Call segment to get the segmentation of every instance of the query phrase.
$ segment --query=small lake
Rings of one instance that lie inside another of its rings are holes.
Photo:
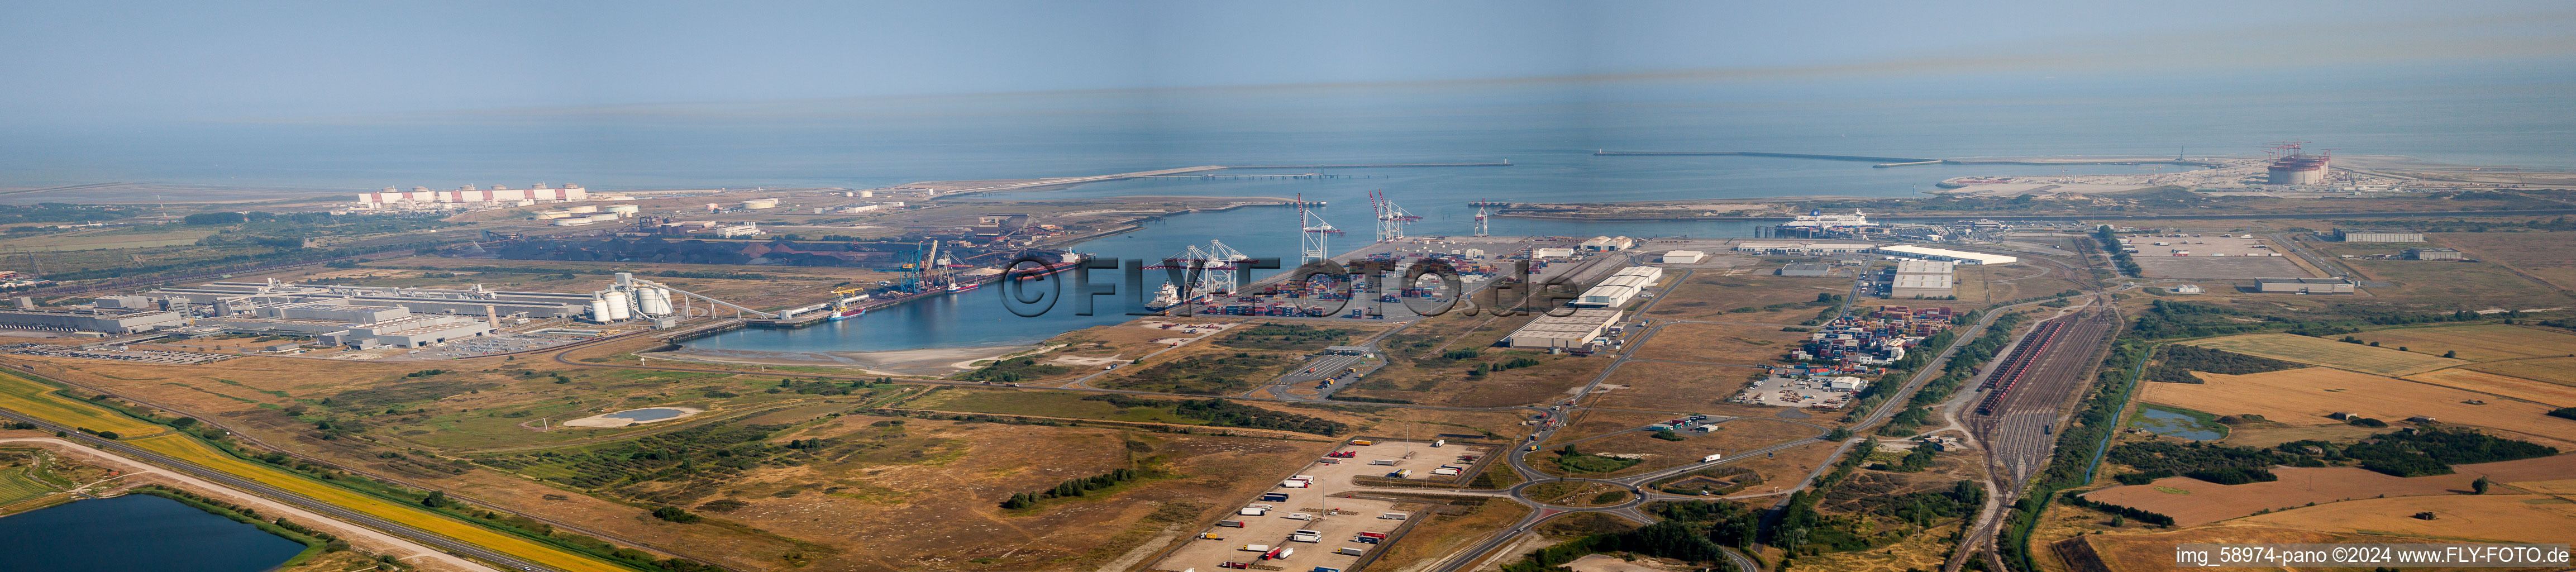
[[[0,562],[0,572],[55,572],[145,570],[157,572],[256,572],[270,570],[303,550],[304,545],[166,498],[135,494],[111,498],[86,500],[0,518]]]
[[[604,417],[645,421],[665,419],[681,416],[687,412],[682,410],[669,408],[650,408],[622,411],[608,414]]]
[[[2132,423],[2133,427],[2161,435],[2175,436],[2198,441],[2215,440],[2224,437],[2224,433],[2204,425],[2197,420],[2185,414],[2153,408],[2139,408],[2140,418]]]

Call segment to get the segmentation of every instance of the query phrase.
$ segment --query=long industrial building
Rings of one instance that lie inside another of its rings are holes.
[[[187,325],[187,315],[176,312],[151,310],[18,308],[14,309],[0,309],[0,328],[27,330],[73,332],[93,332],[109,334],[129,334]]]
[[[2339,241],[2348,242],[2426,242],[2423,233],[2412,229],[2378,227],[2374,228],[2336,228],[2333,232]]]
[[[1748,242],[1736,244],[1735,250],[1742,252],[1757,252],[1765,254],[1811,256],[1836,253],[1865,252],[1880,246],[1874,243],[1829,243],[1807,242]]]
[[[2348,280],[2337,278],[2257,278],[2258,292],[2269,293],[2336,294],[2355,294],[2355,285]]]
[[[1575,309],[1570,315],[1560,316],[1542,314],[1512,333],[1507,339],[1510,347],[1518,349],[1548,349],[1552,348],[1583,349],[1620,321],[1625,312],[1618,309],[1599,308],[1595,309]]]
[[[320,301],[333,306],[369,308],[399,308],[409,314],[456,314],[488,317],[577,318],[592,316],[592,303],[600,301],[596,294],[417,288],[387,288],[335,285],[313,285],[273,282],[214,282],[191,287],[163,288],[144,293],[143,297],[166,301],[172,310],[201,310],[204,315],[220,317],[259,313],[260,308],[304,307]],[[310,318],[362,322],[354,316],[315,316]],[[330,310],[337,312],[358,312],[363,310]]]
[[[1890,245],[1875,248],[1877,252],[1893,255],[1955,262],[1963,264],[2010,264],[2019,261],[2016,257],[2005,255],[1908,245]]]
[[[1659,281],[1663,273],[1661,267],[1635,266],[1620,270],[1584,292],[1569,305],[1585,307],[1602,307],[1617,308],[1624,307]]]
[[[1946,261],[1908,260],[1898,262],[1889,280],[1888,298],[1939,298],[1955,295],[1955,263]]]

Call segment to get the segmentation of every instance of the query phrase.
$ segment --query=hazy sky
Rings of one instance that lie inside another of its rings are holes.
[[[2187,74],[2229,70],[2389,64],[2529,67],[2564,76],[2576,44],[2576,6],[2563,2],[2138,2],[2122,8],[2091,2],[1897,2],[1814,5],[1792,2],[1002,2],[798,3],[774,2],[309,2],[42,3],[19,0],[0,4],[0,123],[49,123],[114,119],[258,119],[332,114],[654,103],[759,101],[889,95],[1317,83],[1354,83],[1636,74],[1780,77],[1968,72],[2037,75],[2087,73]]]

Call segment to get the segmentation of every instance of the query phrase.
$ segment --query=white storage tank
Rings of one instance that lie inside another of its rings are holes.
[[[594,222],[609,222],[619,220],[621,215],[613,213],[602,213],[587,216],[586,219]]]
[[[758,210],[778,207],[778,200],[773,198],[768,199],[755,199],[745,200],[740,202],[741,208],[748,210]]]
[[[602,299],[594,299],[588,303],[589,315],[591,320],[597,322],[606,322],[613,321],[609,312],[606,301]]]
[[[569,213],[581,214],[582,213],[594,213],[599,211],[599,207],[595,205],[578,205],[568,207],[563,210]]]
[[[632,317],[631,310],[632,306],[627,293],[612,291],[604,294],[607,307],[607,315],[610,321],[617,321],[626,320]]]
[[[622,205],[610,205],[606,207],[606,212],[613,213],[630,215],[640,213],[640,206],[634,205],[620,204]]]
[[[667,290],[659,288],[645,288],[638,291],[640,309],[642,313],[659,316],[672,314],[674,309]]]

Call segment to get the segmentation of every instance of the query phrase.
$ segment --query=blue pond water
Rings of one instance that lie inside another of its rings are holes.
[[[2136,428],[2162,435],[2175,436],[2193,440],[2205,441],[2218,439],[2224,436],[2222,432],[2200,425],[2198,421],[2184,414],[2151,408],[2141,408],[2140,413],[2142,418],[2131,424]]]
[[[303,545],[165,498],[146,495],[129,495],[104,499],[84,500],[0,519],[0,572],[63,572],[148,570],[158,572],[252,572],[269,570],[303,550]]]
[[[623,411],[607,414],[606,417],[644,421],[672,418],[685,414],[683,410],[666,408],[649,408]]]

